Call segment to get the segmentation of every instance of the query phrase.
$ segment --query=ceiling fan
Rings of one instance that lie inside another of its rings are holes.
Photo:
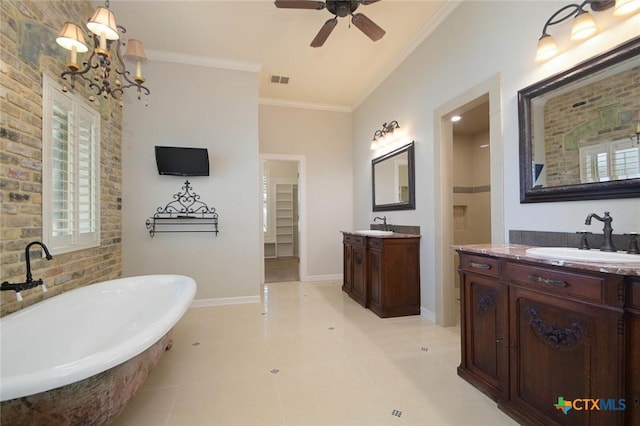
[[[325,8],[335,16],[325,22],[311,43],[310,47],[318,47],[322,46],[337,24],[337,18],[351,15],[351,22],[373,41],[377,41],[385,35],[385,31],[362,13],[354,13],[360,4],[368,5],[376,2],[380,0],[328,0],[324,1],[298,0],[276,0],[275,5],[279,8],[304,9],[312,9],[321,10]]]

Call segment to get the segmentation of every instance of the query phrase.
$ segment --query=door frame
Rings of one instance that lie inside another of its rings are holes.
[[[456,307],[454,269],[452,252],[453,240],[453,178],[452,174],[453,164],[453,130],[450,117],[464,107],[470,108],[482,102],[483,97],[489,96],[489,115],[491,206],[491,240],[494,244],[504,242],[506,233],[504,221],[504,183],[501,86],[501,75],[496,74],[434,110],[434,150],[435,222],[435,270],[436,284],[435,288],[436,304],[436,323],[442,326],[455,326],[458,320]]]
[[[307,249],[306,210],[306,159],[304,155],[275,154],[267,153],[259,154],[260,164],[259,182],[260,188],[259,194],[260,198],[259,207],[260,226],[259,227],[259,251],[261,258],[261,285],[264,285],[264,242],[262,206],[262,177],[264,173],[264,167],[265,161],[270,160],[287,161],[296,162],[298,166],[298,230],[298,237],[299,275],[300,281],[306,281],[307,277]]]

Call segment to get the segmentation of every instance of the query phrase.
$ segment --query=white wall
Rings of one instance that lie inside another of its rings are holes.
[[[353,194],[351,113],[335,112],[267,105],[259,105],[259,114],[260,154],[280,154],[304,156],[306,165],[306,187],[300,187],[298,191],[305,191],[300,200],[305,200],[306,224],[306,258],[306,271],[301,271],[301,275],[310,280],[328,278],[336,278],[342,274],[342,230],[353,230]],[[370,192],[370,186],[361,186],[354,189]],[[301,257],[305,252],[301,246]]]
[[[144,274],[174,273],[192,276],[198,284],[196,299],[218,299],[248,297],[256,298],[259,294],[261,262],[259,246],[260,219],[259,188],[257,80],[256,73],[153,61],[145,70],[151,93],[149,107],[129,103],[125,105],[123,130],[123,272],[125,276]],[[195,192],[201,196],[201,200],[216,208],[219,215],[219,234],[191,233],[156,234],[152,239],[145,228],[145,220],[155,212],[157,207],[164,207],[181,188],[186,178],[171,176],[159,176],[155,164],[154,145],[208,147],[211,172],[209,177],[194,177],[189,179]]]
[[[617,234],[640,230],[640,201],[636,199],[530,204],[519,204],[519,173],[517,91],[535,82],[572,66],[579,62],[613,47],[638,34],[640,14],[626,20],[610,17],[610,11],[598,14],[598,21],[605,30],[595,37],[567,51],[548,63],[541,65],[534,62],[536,43],[546,19],[567,2],[503,2],[467,1],[461,3],[431,35],[356,109],[353,115],[354,151],[354,182],[356,188],[367,188],[371,185],[370,160],[383,153],[369,151],[369,143],[374,132],[383,121],[396,120],[416,142],[416,211],[385,212],[391,224],[420,225],[422,233],[421,252],[421,304],[429,312],[435,312],[436,271],[434,262],[435,238],[444,231],[436,228],[436,191],[433,185],[435,159],[434,110],[498,74],[502,83],[502,121],[505,222],[504,236],[507,240],[509,229],[545,230],[571,232],[582,228],[587,213],[609,210],[614,218],[613,226]],[[373,217],[370,192],[356,191],[354,199],[355,227],[366,227]],[[553,28],[553,33],[562,48],[567,48],[568,28]],[[556,27],[571,27],[567,24]]]

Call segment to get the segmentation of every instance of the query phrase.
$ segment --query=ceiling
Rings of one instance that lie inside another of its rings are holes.
[[[235,69],[258,71],[259,81],[259,96],[263,102],[305,106],[349,111],[360,103],[377,85],[458,3],[454,2],[426,0],[384,0],[368,5],[360,5],[357,12],[363,13],[386,31],[386,35],[375,43],[349,22],[349,17],[340,18],[337,26],[322,47],[312,49],[309,45],[326,20],[334,16],[326,10],[277,9],[272,0],[218,0],[176,1],[112,0],[109,7],[116,15],[117,23],[127,28],[127,36],[141,40],[153,67],[153,60],[180,57],[180,62],[201,63]],[[289,77],[288,84],[270,83],[273,75]],[[148,81],[149,88],[153,91],[153,81]],[[91,2],[97,6],[103,2]]]

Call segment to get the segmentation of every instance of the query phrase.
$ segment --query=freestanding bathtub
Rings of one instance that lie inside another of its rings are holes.
[[[111,280],[87,286],[64,293],[23,309],[0,319],[0,401],[1,423],[9,425],[106,425],[123,410],[125,405],[142,384],[165,350],[170,344],[170,331],[187,310],[195,295],[196,285],[192,278],[176,275],[149,275]]]

